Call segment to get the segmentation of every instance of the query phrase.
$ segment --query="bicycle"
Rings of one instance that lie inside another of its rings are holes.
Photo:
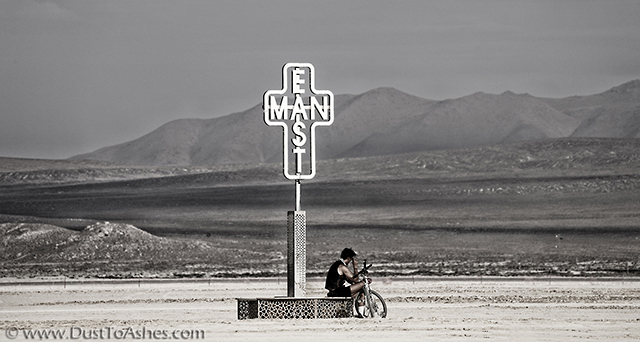
[[[354,316],[362,318],[372,318],[376,316],[384,319],[387,315],[387,306],[381,295],[377,292],[371,289],[370,285],[373,280],[367,276],[368,270],[372,265],[372,264],[367,265],[365,258],[363,269],[358,274],[358,276],[363,278],[364,286],[356,295],[354,302]],[[358,304],[362,297],[364,300],[364,305],[358,305]]]

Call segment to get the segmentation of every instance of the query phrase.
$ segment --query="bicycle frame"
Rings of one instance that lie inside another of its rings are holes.
[[[372,290],[370,285],[372,281],[367,275],[368,273],[368,269],[372,266],[371,264],[367,265],[365,258],[363,269],[357,275],[362,278],[364,285],[361,291],[357,295],[354,303],[357,314],[362,317],[375,317],[376,315],[382,318],[386,317],[387,311],[386,304],[381,296],[376,292]],[[357,303],[361,296],[361,292],[364,294],[365,306],[364,308],[357,305]],[[375,302],[377,298],[379,304]],[[368,315],[366,310],[368,310]]]

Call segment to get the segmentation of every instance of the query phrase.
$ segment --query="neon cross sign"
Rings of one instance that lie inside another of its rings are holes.
[[[283,66],[282,73],[282,90],[269,90],[265,92],[263,100],[264,122],[270,126],[281,126],[283,130],[283,172],[285,177],[290,180],[296,180],[297,186],[300,180],[312,179],[316,172],[316,160],[315,127],[320,126],[328,126],[332,124],[334,119],[334,97],[332,92],[328,90],[316,90],[315,85],[315,70],[313,65],[309,63],[288,63]],[[295,159],[295,170],[290,169],[289,159]],[[290,134],[294,137],[289,139]]]

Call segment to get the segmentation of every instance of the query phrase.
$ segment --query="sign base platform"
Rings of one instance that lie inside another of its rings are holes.
[[[346,318],[353,317],[353,299],[346,297],[330,297],[314,298],[310,297],[306,298],[294,297],[277,297],[273,298],[237,298],[238,308],[238,320],[259,318],[260,319],[315,319]]]

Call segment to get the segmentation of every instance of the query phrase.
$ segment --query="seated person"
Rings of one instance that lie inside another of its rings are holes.
[[[350,248],[345,248],[341,253],[340,260],[337,260],[330,268],[326,280],[325,287],[329,292],[327,296],[330,297],[353,297],[363,288],[364,284],[358,280],[357,274],[354,275],[347,266],[353,260],[354,271],[357,272],[356,253]]]

